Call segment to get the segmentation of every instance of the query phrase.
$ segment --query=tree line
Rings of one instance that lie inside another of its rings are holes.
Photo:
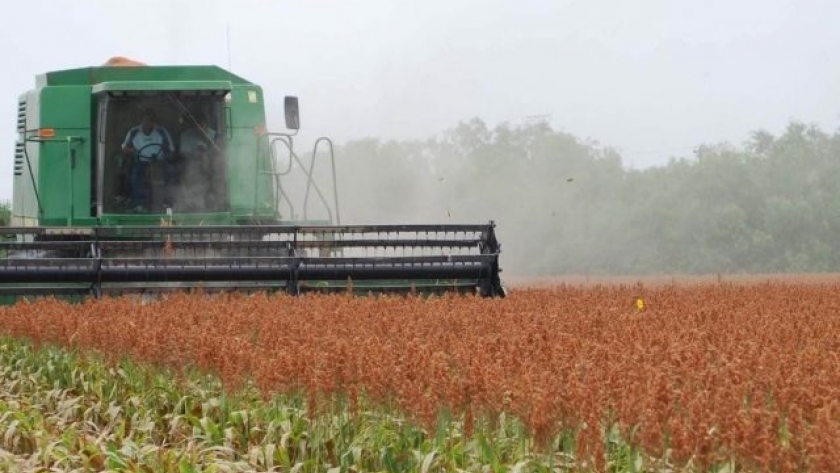
[[[355,140],[337,149],[341,203],[344,221],[382,223],[415,222],[444,223],[496,221],[503,248],[503,268],[519,274],[671,274],[797,272],[840,271],[840,134],[793,122],[779,136],[756,130],[742,145],[720,144],[699,146],[689,157],[672,157],[666,164],[641,170],[624,167],[618,151],[541,124],[490,127],[478,118],[463,123],[431,139],[411,141]]]

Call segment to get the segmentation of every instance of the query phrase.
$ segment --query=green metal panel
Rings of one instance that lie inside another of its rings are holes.
[[[245,86],[236,86],[232,88],[229,103],[234,113],[232,126],[236,128],[248,128],[253,131],[254,127],[265,127],[266,121],[263,92],[261,87],[254,85],[249,85]]]
[[[260,171],[269,169],[268,141],[264,133],[266,121],[262,88],[254,85],[236,85],[231,92],[228,106],[230,110],[230,124],[232,136],[228,143],[228,170],[231,207],[234,217],[247,218],[254,217],[265,218],[274,216],[274,198],[271,177]]]
[[[229,81],[178,80],[180,81],[120,81],[102,82],[91,87],[94,94],[103,92],[124,91],[230,91],[233,84]]]
[[[91,176],[92,172],[91,127],[93,112],[90,86],[49,86],[42,89],[40,95],[40,127],[55,129],[55,137],[40,139],[36,135],[29,140],[36,140],[40,149],[39,189],[43,208],[42,224],[51,225],[72,225],[71,218],[82,218],[91,216]]]

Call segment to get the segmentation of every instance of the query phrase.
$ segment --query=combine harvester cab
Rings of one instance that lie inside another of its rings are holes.
[[[320,137],[307,160],[295,153],[294,138],[300,124],[296,97],[285,97],[286,126],[291,132],[266,132],[262,88],[215,66],[147,66],[123,59],[98,67],[51,72],[37,77],[36,88],[19,97],[11,227],[0,228],[0,296],[5,303],[27,296],[98,297],[107,294],[142,294],[198,288],[202,290],[279,290],[294,294],[310,291],[401,292],[475,292],[485,296],[504,296],[499,274],[499,247],[493,223],[470,225],[341,225],[332,141]],[[327,176],[325,186],[315,178],[318,161],[328,161],[317,169]]]

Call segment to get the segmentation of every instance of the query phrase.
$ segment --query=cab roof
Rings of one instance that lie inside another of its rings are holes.
[[[36,82],[37,87],[51,86],[94,85],[110,82],[188,82],[211,81],[224,81],[236,85],[255,85],[249,81],[217,66],[196,65],[194,66],[139,66],[135,67],[109,66],[90,67],[47,72],[38,76]]]

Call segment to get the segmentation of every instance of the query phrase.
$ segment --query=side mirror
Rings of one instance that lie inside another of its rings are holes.
[[[300,120],[299,113],[298,98],[293,96],[286,96],[284,101],[285,123],[287,129],[296,130],[300,129]]]

